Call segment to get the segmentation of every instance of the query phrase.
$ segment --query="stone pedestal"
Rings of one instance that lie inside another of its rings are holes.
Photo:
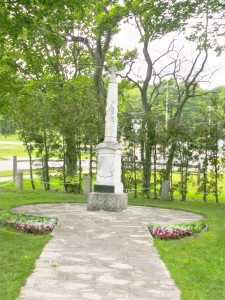
[[[97,174],[97,178],[94,187],[94,192],[111,193],[123,193],[123,185],[121,181],[121,156],[122,148],[120,143],[103,142],[97,146],[98,152]]]
[[[94,185],[94,192],[89,194],[88,199],[88,204],[87,209],[95,211],[100,210],[111,211],[118,212],[127,209],[128,198],[127,194],[123,193],[123,185],[121,181],[121,155],[122,149],[121,144],[117,143],[107,142],[100,143],[97,148],[98,150],[97,176],[96,181]]]
[[[129,196],[125,193],[120,194],[108,193],[96,193],[94,192],[89,194],[87,209],[87,210],[92,211],[97,211],[102,210],[112,212],[119,212],[127,209],[128,197]]]

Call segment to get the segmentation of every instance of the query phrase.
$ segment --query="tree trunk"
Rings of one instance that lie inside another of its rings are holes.
[[[29,146],[26,142],[26,146],[29,158],[29,162],[30,176],[31,185],[33,190],[35,190],[35,184],[33,179],[33,175],[32,162],[32,152],[31,147],[32,147],[31,143]]]
[[[89,168],[90,184],[90,193],[92,190],[92,180],[93,174],[92,176],[93,170],[93,147],[91,143],[90,147],[89,156],[90,154],[89,163]]]
[[[153,173],[154,179],[154,199],[157,199],[157,164],[156,166],[157,160],[157,145],[155,145],[154,150],[154,175]]]
[[[73,178],[74,177],[76,176],[77,170],[77,145],[74,136],[70,136],[68,134],[65,138],[66,149],[65,154],[66,171],[66,175]]]
[[[99,140],[102,141],[103,141],[104,137],[105,116],[106,100],[106,94],[104,85],[102,77],[103,66],[101,65],[97,65],[95,68],[93,79],[94,87],[95,99],[96,97],[98,108],[98,128]],[[100,64],[100,62],[97,63]]]
[[[173,140],[171,146],[170,150],[169,151],[168,159],[166,163],[166,169],[164,175],[164,180],[166,180],[170,181],[170,173],[171,175],[173,161],[177,146],[177,142]]]
[[[45,129],[44,132],[44,149],[43,166],[43,176],[44,186],[46,190],[50,190],[50,184],[49,167],[48,165],[49,161],[49,151],[47,143],[47,134]]]
[[[204,163],[203,161],[203,201],[206,202],[207,202],[207,182],[208,180],[207,171],[208,167],[207,169],[208,163],[208,151],[206,147],[206,150]],[[207,148],[208,147],[207,143],[206,142],[206,146]]]
[[[155,129],[154,122],[150,119],[149,115],[146,122],[145,119],[142,124],[142,128],[141,149],[141,158],[143,170],[143,191],[147,198],[150,199],[150,190],[151,170],[151,165],[152,151],[155,141],[154,142],[155,136]]]
[[[134,179],[134,197],[137,198],[137,172],[136,168],[137,170],[136,165],[136,149],[135,140],[134,142],[133,157],[133,163]]]
[[[63,162],[62,171],[63,181],[65,192],[69,191],[68,190],[66,180],[66,176],[67,178],[66,173],[66,153],[65,149],[66,145],[65,144],[65,139],[63,135]]]
[[[214,162],[215,162],[214,164],[215,180],[215,188],[214,190],[216,202],[217,203],[219,202],[218,191],[218,178],[219,174],[218,169],[219,168],[218,163],[218,146],[216,145],[215,155]],[[219,142],[217,141],[216,141],[217,143]]]
[[[79,155],[78,153],[79,157],[79,179],[78,188],[78,192],[80,195],[82,188],[81,189],[82,176],[82,160],[81,149],[81,145],[79,145]]]

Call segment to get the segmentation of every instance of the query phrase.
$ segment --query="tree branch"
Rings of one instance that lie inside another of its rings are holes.
[[[94,58],[95,56],[94,52],[91,46],[90,45],[88,38],[84,37],[78,36],[67,35],[66,38],[67,41],[69,42],[73,41],[75,42],[79,42],[85,45],[89,51],[92,57]]]

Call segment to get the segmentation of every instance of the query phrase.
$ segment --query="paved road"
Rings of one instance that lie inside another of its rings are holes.
[[[9,159],[5,160],[0,160],[0,169],[1,171],[8,170],[13,170],[13,163],[12,159]]]
[[[17,170],[29,170],[30,167],[28,157],[18,157],[17,166]],[[4,160],[0,161],[0,169],[1,171],[6,170],[13,170],[13,160],[10,156],[7,160]],[[49,167],[53,168],[54,167],[58,167],[62,166],[62,162],[59,162],[56,160],[51,159],[53,160],[49,161]],[[37,160],[33,162],[33,169],[40,168],[40,161]]]
[[[79,300],[83,299],[110,300],[152,300],[161,299],[176,300],[180,299],[180,292],[172,280],[169,272],[159,256],[153,244],[153,240],[147,228],[149,223],[178,223],[202,219],[201,216],[179,211],[155,208],[137,207],[130,206],[127,210],[119,213],[105,212],[93,212],[87,211],[86,205],[78,204],[42,204],[21,207],[16,210],[26,213],[57,217],[59,221],[53,232],[53,237],[45,247],[36,264],[36,269],[28,279],[26,285],[22,289],[19,300],[45,300],[62,299]]]

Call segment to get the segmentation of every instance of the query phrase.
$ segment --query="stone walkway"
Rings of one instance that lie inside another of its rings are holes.
[[[180,299],[180,292],[172,280],[169,272],[162,261],[153,245],[153,240],[146,226],[153,223],[173,223],[188,222],[201,219],[201,216],[175,210],[129,206],[127,210],[120,213],[98,212],[89,212],[84,204],[65,204],[52,204],[30,205],[18,208],[17,211],[44,216],[57,217],[59,221],[53,232],[53,237],[45,247],[40,257],[36,263],[36,267],[33,273],[28,279],[26,285],[22,288],[19,300],[59,300],[63,299],[79,300],[83,299],[120,300],[129,300]]]

